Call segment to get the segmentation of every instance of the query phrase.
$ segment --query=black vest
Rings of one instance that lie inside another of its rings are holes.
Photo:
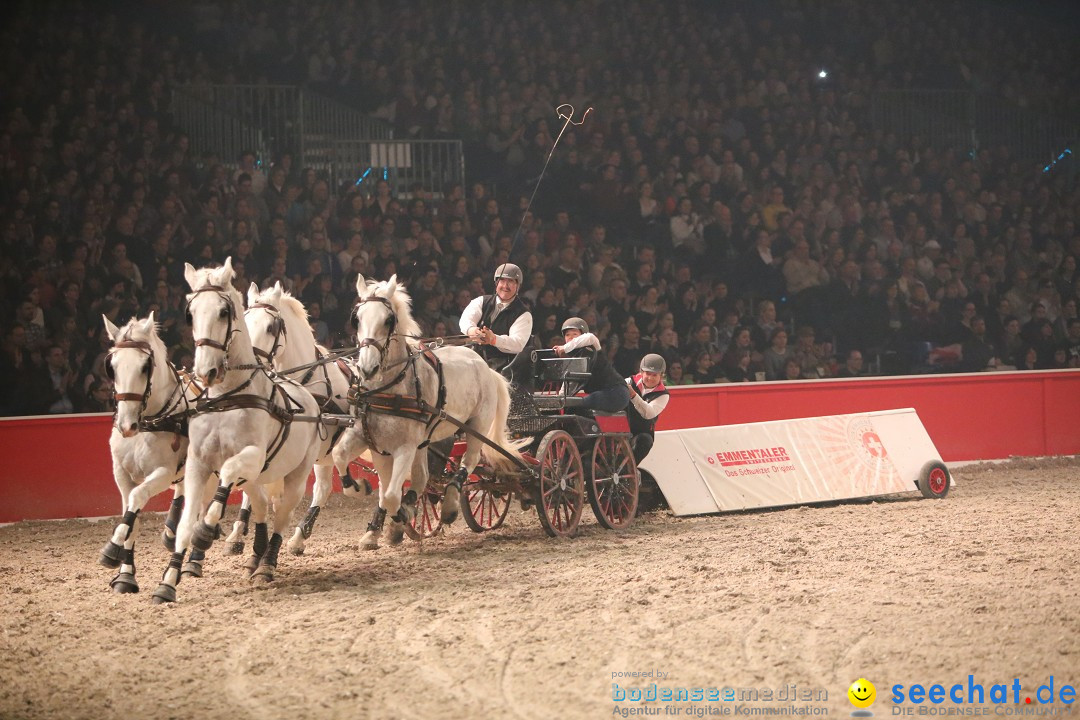
[[[631,431],[634,435],[643,434],[654,436],[656,423],[659,416],[646,420],[638,411],[631,402],[627,407],[627,417]],[[640,376],[635,374],[630,385],[631,390],[648,402],[658,397],[670,394],[662,382],[651,390],[644,393],[638,383]]]
[[[477,325],[480,328],[490,328],[495,335],[508,335],[513,324],[518,318],[529,311],[519,296],[515,297],[492,321],[491,316],[494,312],[497,299],[497,295],[487,295],[483,298],[481,317]],[[493,345],[474,345],[473,347],[485,360],[492,369],[500,372],[504,370],[516,356],[502,351]],[[528,342],[522,353],[528,354]]]
[[[583,391],[587,394],[624,385],[624,381],[614,369],[603,351],[598,351],[593,347],[582,347],[572,352],[570,357],[590,357],[589,366],[590,377],[583,387]]]

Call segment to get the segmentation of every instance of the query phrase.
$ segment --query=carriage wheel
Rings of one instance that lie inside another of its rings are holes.
[[[495,529],[502,525],[508,513],[512,498],[512,493],[501,486],[486,468],[479,465],[462,488],[461,510],[466,524],[475,532],[483,532]]]
[[[600,436],[593,445],[590,473],[590,481],[587,485],[589,502],[599,523],[607,529],[619,529],[630,525],[635,517],[639,498],[640,478],[631,447],[626,438],[615,436]]]
[[[433,537],[441,532],[443,528],[441,520],[441,503],[445,485],[434,478],[429,478],[425,491],[418,498],[415,516],[412,521],[406,528],[406,534],[413,540],[427,539]]]
[[[943,498],[948,494],[951,478],[948,470],[944,463],[937,461],[930,461],[922,468],[917,484],[924,497],[938,499]]]
[[[576,531],[584,505],[585,483],[580,454],[572,437],[563,430],[555,430],[545,434],[537,449],[539,496],[537,510],[541,523],[548,534],[553,537],[573,535]]]

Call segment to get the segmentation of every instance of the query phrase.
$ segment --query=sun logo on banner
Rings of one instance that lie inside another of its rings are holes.
[[[888,455],[887,451],[879,436],[868,419],[864,417],[859,417],[851,420],[848,425],[846,433],[851,444],[862,462],[872,468],[877,467]]]

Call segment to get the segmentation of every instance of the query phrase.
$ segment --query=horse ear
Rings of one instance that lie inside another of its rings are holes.
[[[249,307],[255,304],[259,291],[258,285],[253,281],[252,281],[249,286],[247,293],[247,299]]]
[[[366,280],[362,275],[358,273],[357,275],[356,284],[357,295],[362,297],[365,289],[366,289]]]
[[[143,323],[142,328],[144,332],[148,335],[152,334],[155,329],[155,316],[154,311],[151,311],[147,319]]]
[[[224,286],[228,283],[235,277],[235,273],[233,269],[231,255],[225,259],[225,262],[220,271],[220,279],[218,284]]]
[[[388,298],[392,297],[396,292],[398,287],[397,277],[394,273],[387,282],[386,286],[387,294]]]
[[[191,263],[186,262],[184,269],[184,277],[189,286],[192,290],[196,290],[197,271]]]
[[[275,283],[275,289],[279,295],[285,291],[284,287],[281,284],[280,280],[276,280]]]
[[[102,316],[104,323],[105,329],[111,340],[115,341],[119,333],[119,328],[109,320],[109,318],[103,314]]]

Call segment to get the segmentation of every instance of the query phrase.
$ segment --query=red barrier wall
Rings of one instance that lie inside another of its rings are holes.
[[[1009,456],[1080,455],[1080,370],[1047,371],[712,385],[673,388],[669,409],[661,416],[658,429],[675,429],[914,407],[938,450],[945,461],[1001,459]],[[0,523],[28,519],[91,517],[120,514],[119,496],[113,482],[108,442],[111,418],[106,415],[76,415],[55,417],[0,419],[0,446],[5,450],[0,472]],[[147,507],[151,510],[166,510],[171,494],[163,493]]]

